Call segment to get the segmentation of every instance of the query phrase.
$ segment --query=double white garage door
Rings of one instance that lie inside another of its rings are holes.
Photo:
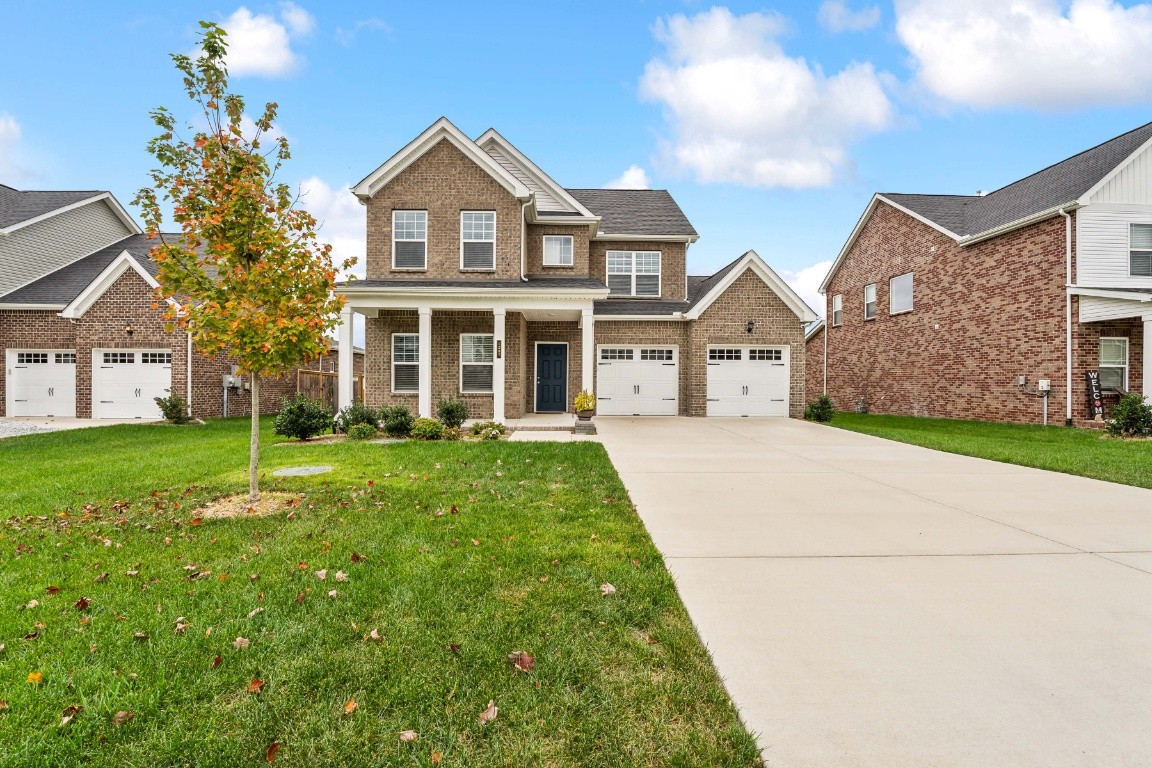
[[[707,416],[788,416],[790,380],[789,348],[785,347],[715,346],[707,349]],[[597,349],[597,412],[601,415],[674,415],[678,414],[679,374],[678,347],[628,346],[601,345]]]
[[[171,352],[167,350],[121,350],[97,349],[92,351],[92,418],[157,419],[162,416],[153,398],[165,396],[171,387]],[[74,350],[8,350],[6,357],[7,382],[6,413],[12,416],[50,417],[74,417],[76,413],[76,354]]]

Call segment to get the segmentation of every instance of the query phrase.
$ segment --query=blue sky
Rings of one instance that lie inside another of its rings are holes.
[[[693,2],[470,3],[260,2],[215,4],[179,2],[54,3],[47,0],[6,8],[5,60],[20,63],[0,80],[0,181],[21,188],[111,189],[125,204],[148,178],[149,110],[161,104],[192,117],[167,54],[193,50],[200,18],[226,23],[235,49],[233,86],[247,97],[253,114],[265,100],[275,100],[294,154],[284,177],[307,188],[306,205],[326,224],[322,233],[347,255],[362,247],[363,210],[343,188],[358,181],[442,114],[474,137],[493,126],[566,187],[599,187],[620,179],[670,189],[702,236],[689,252],[690,272],[706,274],[752,247],[809,297],[875,191],[970,193],[996,188],[1152,119],[1152,5],[1101,0],[983,0],[817,1],[713,5]]]

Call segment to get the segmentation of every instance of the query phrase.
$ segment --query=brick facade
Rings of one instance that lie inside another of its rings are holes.
[[[546,276],[589,276],[589,253],[590,243],[588,226],[565,227],[548,225],[531,224],[526,227],[526,274]],[[543,239],[544,235],[570,235],[573,239],[573,265],[569,266],[543,265]]]
[[[687,245],[681,242],[623,241],[594,241],[590,244],[589,267],[589,276],[602,281],[606,280],[606,251],[613,250],[661,251],[661,294],[659,298],[671,300],[684,300],[686,296],[686,257]]]
[[[824,380],[824,349],[825,329],[823,325],[816,333],[805,339],[805,392],[806,402],[811,402],[823,394]]]
[[[595,340],[597,345],[653,345],[674,346],[678,347],[679,365],[678,372],[679,378],[678,416],[689,416],[689,403],[694,394],[690,389],[690,374],[693,351],[690,342],[690,323],[682,321],[602,321],[595,324]]]

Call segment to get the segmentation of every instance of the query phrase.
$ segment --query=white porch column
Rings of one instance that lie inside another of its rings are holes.
[[[505,362],[506,358],[505,339],[505,329],[506,313],[503,308],[494,308],[494,329],[493,336],[494,340],[493,389],[493,419],[502,422],[505,418]]]
[[[1145,315],[1142,317],[1143,325],[1142,367],[1144,399],[1146,403],[1152,404],[1152,315]]]
[[[339,350],[337,387],[338,391],[338,406],[341,410],[353,403],[355,390],[354,381],[353,322],[354,311],[346,305],[341,312],[341,323],[339,327],[338,346]]]
[[[584,309],[581,316],[582,344],[581,350],[582,370],[581,389],[593,392],[593,383],[596,360],[595,355],[594,326],[593,309]]]
[[[431,358],[432,344],[432,311],[430,307],[423,306],[418,308],[419,319],[418,358],[419,391],[418,396],[418,416],[424,418],[432,418],[432,362]]]

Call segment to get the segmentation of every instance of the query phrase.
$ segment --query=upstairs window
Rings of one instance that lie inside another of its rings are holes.
[[[607,284],[611,295],[647,297],[659,297],[661,293],[661,252],[607,251],[606,257],[607,267]]]
[[[1102,389],[1128,390],[1128,339],[1124,337],[1101,337],[1099,343],[1099,381]]]
[[[463,211],[461,215],[461,267],[465,270],[495,270],[495,211]]]
[[[842,322],[843,301],[843,297],[840,293],[832,296],[831,324],[834,326],[840,326]]]
[[[868,320],[876,317],[877,310],[876,283],[869,284],[864,287],[864,319]]]
[[[890,314],[909,312],[913,309],[913,273],[908,273],[890,279]]]
[[[573,237],[568,235],[560,236],[543,236],[543,266],[573,266]]]
[[[392,391],[397,393],[404,392],[419,392],[419,338],[418,334],[392,334]]]
[[[494,334],[461,334],[460,341],[461,377],[460,392],[465,393],[489,393],[493,391]]]
[[[426,253],[427,241],[427,211],[414,211],[394,210],[392,215],[393,255],[393,269],[404,269],[422,270],[427,268]]]
[[[1139,277],[1152,277],[1152,224],[1130,224],[1130,276]]]

